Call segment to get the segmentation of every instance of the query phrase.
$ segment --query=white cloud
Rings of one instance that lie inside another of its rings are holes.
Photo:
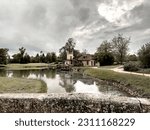
[[[140,5],[145,1],[143,0],[121,0],[123,1],[119,3],[119,0],[111,0],[113,1],[108,4],[109,3],[102,3],[98,5],[98,11],[99,15],[100,15],[105,18],[105,19],[111,23],[113,23],[117,25],[124,26],[128,26],[130,23],[128,18],[130,18],[130,14],[129,10],[130,11],[135,7]],[[126,16],[124,19],[124,15]]]
[[[86,26],[82,26],[75,28],[75,29],[72,34],[72,36],[77,38],[80,37],[84,37],[88,39],[91,39],[93,37],[91,35],[100,31],[105,28],[107,27],[104,25],[99,25],[98,27],[97,22],[99,21],[95,21],[90,24]]]
[[[149,18],[150,13],[149,8],[150,10],[149,0],[0,0],[0,47],[9,48],[9,53],[12,54],[17,52],[19,47],[24,46],[30,54],[35,54],[40,52],[41,50],[45,52],[50,52],[52,51],[59,52],[59,48],[63,46],[69,37],[73,37],[77,42],[76,49],[82,50],[86,48],[86,49],[92,53],[96,51],[95,50],[103,40],[109,40],[119,33],[125,34],[127,36],[131,36],[132,40],[136,43],[143,44],[150,40],[149,35],[150,30],[145,30],[150,27]],[[133,51],[135,50],[136,44],[132,44]]]

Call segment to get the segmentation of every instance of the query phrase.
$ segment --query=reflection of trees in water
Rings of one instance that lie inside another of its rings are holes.
[[[49,78],[54,79],[56,76],[56,71],[54,70],[45,70],[45,74],[47,78]]]
[[[0,76],[5,77],[7,76],[7,74],[5,70],[1,69],[0,70]]]
[[[30,75],[30,71],[24,70],[15,70],[14,72],[13,70],[12,77],[25,77],[25,78],[29,76]]]
[[[65,88],[66,92],[70,92],[68,93],[75,91],[75,89],[74,85],[77,81],[78,80],[74,80],[72,77],[72,75],[63,73],[61,73],[59,74],[61,79],[59,83],[60,86],[64,88]]]
[[[42,77],[46,76],[46,78],[50,78],[54,79],[56,75],[56,71],[52,70],[14,70],[16,71],[12,71],[12,77],[25,77],[25,78],[29,77],[30,74],[35,75],[36,77],[40,77],[38,76]],[[6,74],[6,71],[3,72],[3,73],[1,71],[0,73],[2,76],[2,73],[5,77],[7,75],[5,74],[6,75],[3,74],[5,72]]]
[[[32,74],[35,74],[37,78],[38,76],[42,77],[46,76],[46,78],[49,78],[54,79],[56,76],[56,71],[55,70],[51,70],[46,69],[42,70],[38,70],[34,71],[36,70],[32,71]]]

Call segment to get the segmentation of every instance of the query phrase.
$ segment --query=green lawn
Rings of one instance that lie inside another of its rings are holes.
[[[87,75],[97,78],[104,80],[112,81],[116,81],[121,83],[123,84],[127,84],[142,90],[145,92],[143,93],[150,93],[150,78],[148,77],[135,75],[129,74],[118,73],[111,70],[103,69],[104,68],[100,69],[96,69],[90,68],[91,69],[87,69],[83,72]]]
[[[148,69],[141,69],[138,71],[137,72],[137,73],[141,73],[150,74],[150,68],[146,68]]]
[[[0,77],[0,93],[46,93],[47,91],[47,87],[44,81],[31,79],[18,78],[14,78]]]
[[[116,68],[122,65],[111,65],[109,66],[100,66],[101,69],[111,69]]]
[[[48,67],[49,65],[45,63],[30,63],[28,64],[8,64],[6,65],[6,69],[11,70],[22,70],[35,69],[43,69]]]

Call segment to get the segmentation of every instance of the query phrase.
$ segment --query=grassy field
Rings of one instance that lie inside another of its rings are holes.
[[[101,69],[111,69],[119,67],[121,65],[112,65],[108,66],[100,66]]]
[[[0,93],[46,93],[47,91],[47,87],[44,81],[31,79],[18,78],[14,78],[0,77]]]
[[[127,84],[142,90],[145,92],[143,93],[150,93],[150,78],[148,77],[135,75],[129,74],[118,73],[111,70],[103,69],[104,68],[100,69],[96,69],[90,68],[92,69],[86,69],[84,73],[90,76],[104,80],[112,81],[116,81],[121,83],[123,84]]]
[[[31,63],[27,64],[9,64],[5,66],[7,68],[5,69],[12,70],[22,70],[35,69],[43,69],[48,67],[49,65],[45,63]]]

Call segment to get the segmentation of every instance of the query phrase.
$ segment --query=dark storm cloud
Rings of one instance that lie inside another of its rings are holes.
[[[143,43],[150,41],[149,37],[150,31],[150,4],[149,0],[121,0],[123,1],[115,0],[12,0],[0,0],[0,47],[5,47],[9,48],[11,53],[13,52],[17,52],[19,47],[23,46],[27,49],[29,53],[34,54],[41,51],[41,50],[46,52],[51,51],[59,52],[59,48],[63,46],[68,38],[71,37],[75,38],[77,43],[76,48],[81,50],[86,49],[93,53],[103,40],[110,39],[118,33],[122,33],[127,36],[131,36],[132,40],[130,51],[135,52]],[[138,42],[138,46],[136,45]]]

